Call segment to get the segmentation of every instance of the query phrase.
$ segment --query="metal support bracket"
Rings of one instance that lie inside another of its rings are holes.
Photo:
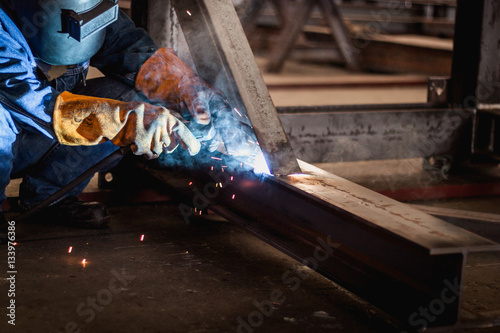
[[[296,159],[259,69],[256,64],[251,50],[234,8],[230,0],[212,1],[205,0],[187,1],[173,0],[172,5],[176,13],[199,74],[207,81],[225,92],[231,104],[247,115],[252,125],[267,162],[272,173],[285,175],[300,172]]]

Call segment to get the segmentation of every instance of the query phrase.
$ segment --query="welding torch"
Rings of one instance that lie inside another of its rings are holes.
[[[212,121],[207,125],[201,125],[194,121],[189,113],[185,110],[179,118],[189,129],[208,151],[212,152],[217,151],[231,156],[249,166],[262,172],[269,173],[263,154],[251,126],[249,125],[240,112],[230,106],[229,101],[220,95],[214,95],[209,104],[211,112]]]

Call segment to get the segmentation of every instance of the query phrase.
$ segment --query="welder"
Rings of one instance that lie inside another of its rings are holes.
[[[20,208],[28,210],[69,183],[84,171],[121,147],[130,146],[134,154],[154,158],[164,152],[169,154],[179,145],[193,155],[198,153],[202,142],[213,138],[212,111],[226,101],[221,93],[207,84],[188,66],[178,58],[172,49],[158,47],[144,30],[135,27],[132,21],[118,9],[117,0],[0,0],[0,203],[6,199],[5,190],[11,179],[23,178],[20,188]],[[96,202],[82,202],[77,197],[90,180],[86,180],[63,198],[40,212],[36,218],[81,227],[103,227],[109,223],[109,215],[105,206]],[[203,133],[212,133],[204,137],[195,136],[170,110],[187,112]],[[90,66],[95,66],[105,75],[101,78],[85,80]],[[0,219],[6,220],[0,211]]]

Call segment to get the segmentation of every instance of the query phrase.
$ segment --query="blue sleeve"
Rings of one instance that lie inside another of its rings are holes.
[[[32,53],[26,41],[17,27],[4,12],[0,9],[0,103],[11,113],[13,118],[23,127],[27,125],[36,129],[48,136],[53,138],[53,131],[51,122],[55,101],[59,93],[54,90],[50,87],[42,87],[42,83],[37,79],[36,72],[36,64]]]

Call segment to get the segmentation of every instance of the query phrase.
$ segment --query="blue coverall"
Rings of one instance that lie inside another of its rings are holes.
[[[25,39],[15,23],[15,16],[0,8],[0,204],[6,199],[5,190],[11,179],[23,177],[20,192],[21,206],[27,209],[43,200],[70,182],[87,169],[119,148],[108,142],[94,146],[82,146],[74,147],[60,145],[55,139],[51,123],[55,100],[62,91],[69,91],[77,94],[125,100],[130,101],[136,99],[137,93],[134,89],[135,75],[143,64],[158,48],[144,30],[136,28],[131,20],[121,11],[118,20],[106,28],[106,36],[104,44],[98,53],[88,61],[71,67],[65,74],[51,81],[47,79],[47,74],[51,67],[35,57]],[[106,78],[85,81],[89,65],[97,67],[105,74]],[[69,195],[78,195],[88,183],[88,180],[73,190]]]

